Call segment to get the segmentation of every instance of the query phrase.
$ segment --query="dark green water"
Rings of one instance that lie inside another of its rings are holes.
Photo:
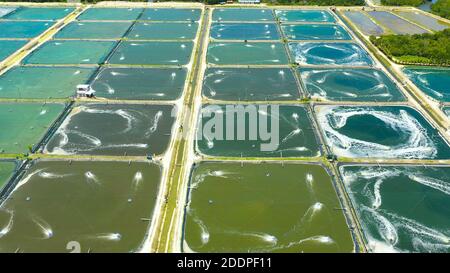
[[[68,39],[119,39],[123,37],[125,33],[129,28],[133,22],[72,22],[65,27],[55,35],[55,38]]]
[[[424,67],[426,68],[416,67],[413,66],[404,68],[405,74],[410,78],[412,82],[420,88],[423,92],[436,100],[446,102],[450,102],[450,69],[443,68],[437,67]]]
[[[3,187],[8,181],[12,175],[16,167],[16,163],[11,161],[0,161],[0,191]],[[0,234],[2,233],[0,229]],[[1,238],[1,234],[0,236]]]
[[[78,18],[78,20],[107,20],[122,21],[126,20],[131,21],[136,20],[142,12],[142,8],[90,8],[81,14]]]
[[[167,40],[188,39],[192,40],[195,39],[198,27],[198,23],[157,23],[141,22],[137,22],[127,36],[128,39],[135,40]]]
[[[215,9],[212,17],[213,21],[274,21],[275,19],[273,16],[272,10],[268,9],[263,9],[241,8],[227,8],[225,9]]]
[[[51,22],[47,22],[25,21],[0,21],[0,38],[6,38],[10,39],[17,38],[25,38],[30,39],[40,35],[46,30],[54,24]]]

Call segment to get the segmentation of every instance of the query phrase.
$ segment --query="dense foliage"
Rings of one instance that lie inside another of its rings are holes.
[[[431,6],[432,11],[436,14],[440,16],[445,18],[450,19],[450,0],[438,0],[436,3]]]
[[[383,5],[392,6],[418,6],[424,3],[424,0],[381,0],[381,4]]]
[[[272,4],[293,5],[310,5],[329,6],[358,6],[365,5],[365,4],[364,0],[263,0],[262,2],[270,3]]]
[[[450,28],[442,31],[431,34],[401,35],[390,35],[382,36],[378,38],[373,36],[370,37],[371,41],[385,53],[390,57],[401,62],[423,64],[433,64],[450,65]]]

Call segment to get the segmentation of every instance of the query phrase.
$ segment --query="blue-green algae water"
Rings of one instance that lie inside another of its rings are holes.
[[[446,142],[439,134],[437,130],[431,126],[419,112],[410,107],[400,106],[317,106],[315,110],[318,122],[325,137],[326,142],[332,152],[338,156],[353,158],[387,158],[410,159],[450,159],[450,148]]]
[[[201,14],[201,9],[177,8],[147,8],[143,13],[139,20],[162,21],[199,21]]]
[[[302,106],[272,105],[206,105],[202,108],[198,123],[196,144],[199,152],[210,156],[249,157],[315,157],[320,155],[319,146],[306,108]]]
[[[396,34],[417,34],[428,33],[428,31],[418,26],[407,21],[392,13],[385,11],[368,11],[367,13],[382,25],[394,32]]]
[[[194,166],[191,176],[185,218],[183,252],[255,252],[259,253],[270,252],[294,253],[307,252],[354,252],[354,244],[330,177],[322,166],[313,164],[246,163],[202,162]]]
[[[395,13],[420,25],[424,26],[428,29],[435,31],[441,31],[445,29],[450,27],[450,24],[447,23],[443,21],[437,19],[433,17],[429,16],[417,11],[398,11]]]
[[[51,22],[47,22],[25,21],[0,21],[0,38],[10,38],[8,39],[16,38],[20,39],[23,38],[30,39],[35,37],[41,34],[54,24]]]
[[[13,174],[13,172],[16,168],[16,163],[11,161],[0,161],[0,190],[3,188],[10,179]]]
[[[296,24],[294,25],[282,25],[281,27],[283,32],[287,39],[292,40],[351,40],[352,38],[348,32],[340,25],[328,24]]]
[[[28,41],[20,40],[0,40],[0,61],[2,61],[15,52],[24,46]]]
[[[277,65],[288,64],[288,57],[285,49],[283,43],[210,43],[208,47],[207,58],[207,62],[211,64],[224,65],[229,65],[233,64],[238,65]]]
[[[292,70],[285,68],[210,68],[206,70],[203,82],[203,95],[211,99],[230,101],[247,101],[284,100],[296,100],[300,98],[300,92]]]
[[[325,100],[340,101],[404,101],[406,100],[402,93],[395,83],[381,70],[369,68],[365,69],[333,68],[335,69],[321,68],[300,68],[299,71],[306,90],[311,97]]]
[[[328,11],[322,10],[275,10],[276,17],[283,22],[326,22],[331,23],[336,21],[332,14]]]
[[[152,68],[102,68],[91,84],[96,93],[97,97],[112,99],[139,100],[174,100],[179,98],[183,91],[187,74],[187,70],[183,68],[166,68],[162,69]]]
[[[57,20],[61,19],[65,17],[70,13],[76,9],[69,7],[41,7],[37,8],[33,7],[21,7],[12,12],[7,15],[2,19],[26,20],[49,20],[47,21]]]
[[[141,250],[152,221],[145,220],[152,218],[161,181],[161,165],[149,162],[143,162],[69,161],[42,161],[37,161],[27,170],[10,196],[0,207],[0,253],[26,252],[67,253],[75,250],[77,243],[82,253],[121,252],[132,252]]]
[[[75,95],[75,89],[78,84],[85,84],[88,80],[91,74],[94,73],[94,68],[60,67],[39,67],[35,66],[31,67],[23,66],[16,66],[0,76],[0,98],[38,99],[53,98],[66,98]],[[55,79],[50,85],[49,83],[49,79]]]
[[[289,47],[291,54],[297,63],[301,65],[337,65],[360,66],[373,66],[373,61],[367,52],[360,46],[354,43],[317,43],[299,42],[297,43],[289,43]]]
[[[83,64],[99,64],[103,62],[113,48],[116,42],[112,41],[90,41],[68,40],[52,40],[47,42],[33,52],[24,59],[23,63],[28,64],[66,64],[70,65]]]
[[[127,36],[128,39],[133,40],[168,40],[187,39],[191,40],[195,39],[198,27],[198,23],[194,22],[184,23],[159,23],[141,22],[137,22]]]
[[[29,151],[29,147],[38,143],[42,138],[53,123],[62,112],[64,108],[63,104],[26,103],[0,103],[0,128],[2,128],[2,132],[0,135],[0,153],[25,153]]]
[[[348,166],[340,166],[340,171],[343,177],[346,188],[356,209],[357,215],[362,226],[369,250],[373,252],[419,252],[423,253],[434,252],[450,252],[450,217],[450,168],[435,166],[372,166],[356,165]]]
[[[218,9],[214,9],[212,17],[213,21],[274,21],[275,19],[273,15],[272,10],[268,9],[238,8],[228,8],[224,9],[220,8]]]
[[[378,25],[365,13],[358,11],[343,11],[344,15],[350,19],[358,28],[361,31],[366,35],[372,35],[379,36],[383,34],[384,34],[384,32],[383,28]]]
[[[119,39],[123,37],[128,29],[131,27],[132,22],[72,22],[65,27],[55,35],[55,38],[66,39]]]
[[[435,67],[407,67],[403,70],[413,83],[418,87],[426,94],[439,101],[446,102],[450,102],[450,69]]]
[[[224,40],[276,40],[280,39],[276,24],[270,23],[271,24],[261,23],[213,23],[211,26],[211,36],[213,39]]]
[[[120,44],[112,56],[107,62],[111,64],[132,65],[186,65],[190,61],[193,47],[193,43],[189,41],[181,42],[145,42],[125,41]]]
[[[90,8],[81,14],[77,19],[80,20],[103,20],[124,21],[132,21],[136,20],[143,10],[142,8]]]

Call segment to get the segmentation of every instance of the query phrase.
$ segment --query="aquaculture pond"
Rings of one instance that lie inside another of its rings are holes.
[[[285,49],[283,43],[210,43],[208,47],[207,62],[212,64],[225,65],[235,64],[236,65],[277,65],[288,64],[288,57]]]
[[[155,206],[161,177],[161,166],[148,162],[131,162],[73,161],[37,161],[23,176],[10,196],[0,209],[0,225],[2,232],[0,239],[0,252],[69,252],[73,251],[90,252],[129,252],[138,251],[145,241]]]
[[[21,7],[3,17],[3,19],[24,20],[45,20],[49,21],[61,19],[65,17],[70,13],[75,10],[75,8],[69,7],[40,7],[38,8],[34,7]]]
[[[174,121],[174,106],[168,105],[140,105],[98,104],[89,104],[76,106],[56,132],[45,148],[43,152],[54,154],[79,154],[102,155],[135,155],[146,156],[144,155],[162,154],[168,146]]]
[[[444,22],[435,18],[416,11],[397,11],[396,13],[402,17],[412,21],[417,24],[425,26],[428,29],[435,31],[441,31],[445,29],[450,27],[450,24]]]
[[[292,40],[350,40],[352,39],[350,35],[343,27],[339,25],[329,24],[295,24],[291,25],[282,25],[281,27],[283,32],[287,39]]]
[[[327,68],[300,68],[299,71],[306,90],[312,97],[326,100],[341,101],[405,101],[405,98],[397,86],[385,73],[380,70],[371,68],[363,69],[335,68],[331,69]]]
[[[10,178],[13,174],[13,172],[16,168],[16,163],[12,161],[0,161],[0,192],[2,189],[6,184],[9,180]],[[2,233],[3,232],[0,232],[1,235]]]
[[[116,42],[110,41],[90,41],[68,40],[65,41],[61,40],[53,40],[47,42],[37,49],[24,59],[24,64],[74,64],[72,65],[81,64],[99,64],[103,62],[113,48]]]
[[[450,224],[449,212],[450,204],[450,167],[426,166],[361,166],[341,166],[340,170],[363,229],[369,250],[373,252],[450,252],[450,232],[448,228]]]
[[[102,68],[91,84],[92,88],[96,91],[96,96],[104,98],[113,99],[140,100],[174,100],[179,98],[183,91],[187,74],[187,70],[183,68],[166,68],[162,69],[154,68]]]
[[[379,23],[387,28],[396,34],[416,34],[427,33],[428,31],[399,17],[398,16],[386,11],[368,11],[367,13],[372,17]]]
[[[238,8],[228,8],[224,9],[220,8],[221,9],[214,9],[212,19],[214,21],[274,21],[275,19],[272,14],[272,10],[268,9]]]
[[[343,11],[344,15],[354,23],[362,33],[369,36],[372,35],[379,36],[385,34],[384,29],[372,20],[374,19],[371,18],[365,13],[358,11]]]
[[[301,106],[273,105],[251,105],[206,105],[202,108],[198,123],[196,143],[199,152],[210,156],[249,157],[315,157],[320,155],[319,146],[315,135],[313,126],[305,107]]]
[[[271,24],[261,23],[213,23],[211,26],[211,36],[213,39],[232,40],[276,40],[280,39],[276,24],[270,23]]]
[[[0,103],[0,127],[2,128],[2,132],[0,135],[0,153],[12,154],[13,153],[24,153],[29,152],[29,148],[39,142],[44,136],[48,129],[62,112],[64,108],[64,104],[34,103]]]
[[[366,157],[375,158],[425,159],[450,159],[450,150],[445,140],[441,138],[437,130],[432,127],[419,112],[409,107],[403,106],[382,106],[378,107],[354,106],[316,106],[316,113],[318,122],[321,127],[327,143],[333,153],[339,156],[353,158],[362,158]]]
[[[72,22],[65,27],[55,35],[55,38],[66,39],[119,39],[123,37],[127,31],[131,26],[132,22]]]
[[[189,63],[193,47],[193,43],[189,41],[183,42],[137,42],[125,41],[120,44],[117,49],[108,61],[108,63],[126,65],[185,65]]]
[[[289,47],[291,54],[297,63],[301,65],[336,65],[359,66],[369,66],[373,65],[373,61],[367,52],[360,46],[354,43],[316,43],[300,42],[298,43],[289,43]]]
[[[427,67],[423,68],[419,67],[407,67],[403,70],[413,83],[417,86],[426,94],[439,101],[448,102],[450,101],[450,69],[441,68],[435,67]]]
[[[46,30],[53,25],[53,22],[21,21],[0,21],[0,38],[4,38],[13,39],[13,38],[20,39],[28,39],[33,38],[41,34]]]
[[[94,68],[60,67],[16,66],[0,76],[0,98],[25,98],[34,99],[57,98],[64,98],[75,95],[75,90],[77,85],[86,83],[91,75],[94,71]],[[50,85],[49,83],[49,79],[54,79]]]
[[[188,252],[310,252],[353,252],[354,244],[330,177],[322,166],[313,164],[249,163],[233,163],[203,162],[194,167],[191,178],[186,209],[183,251]]]
[[[83,12],[77,19],[80,20],[103,20],[124,21],[133,21],[137,19],[139,15],[143,12],[143,8],[90,8]]]
[[[144,10],[143,14],[140,16],[139,20],[162,21],[200,21],[201,11],[200,9],[170,8],[150,8]]]
[[[233,101],[250,101],[281,100],[296,100],[300,98],[300,93],[293,71],[287,68],[210,68],[206,70],[203,82],[203,95],[211,99]]]
[[[334,17],[327,11],[323,10],[275,10],[276,17],[283,22],[326,22],[331,23],[336,21]]]
[[[154,39],[166,40],[187,39],[191,40],[195,39],[198,27],[198,23],[158,23],[141,22],[137,22],[127,36],[128,39],[133,40],[156,40]]]
[[[0,62],[2,61],[15,52],[24,46],[28,41],[20,40],[0,40]]]
[[[4,17],[8,14],[16,10],[18,8],[14,7],[0,7],[0,18]]]

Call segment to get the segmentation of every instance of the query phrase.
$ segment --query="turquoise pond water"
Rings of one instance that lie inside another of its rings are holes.
[[[0,7],[0,18],[1,18],[12,12],[18,8],[14,7]]]
[[[450,167],[426,166],[385,166],[343,165],[340,169],[345,185],[354,205],[364,233],[369,251],[374,252],[450,252],[450,233],[449,229],[450,223],[450,173]]]
[[[127,36],[128,39],[135,40],[157,40],[155,39],[164,40],[188,39],[192,40],[195,39],[198,27],[198,23],[194,22],[195,23],[157,23],[141,22],[137,22]]]
[[[358,11],[346,11],[345,10],[344,15],[350,19],[358,28],[361,31],[366,35],[372,35],[379,36],[383,34],[384,34],[384,32],[383,28],[378,25],[366,14],[362,12]]]
[[[97,64],[102,63],[113,48],[116,42],[110,41],[86,41],[70,40],[66,41],[60,40],[53,40],[47,42],[40,47],[25,58],[23,62],[27,64]]]
[[[280,39],[276,24],[254,23],[213,23],[211,26],[211,37],[215,39],[232,40],[275,40]]]
[[[53,25],[53,22],[47,22],[25,21],[2,21],[0,24],[0,38],[26,38],[28,39],[33,38],[41,34],[46,30]]]
[[[90,8],[81,14],[77,19],[80,20],[107,20],[122,21],[126,20],[131,21],[136,20],[141,13],[142,13],[143,9],[139,8]]]
[[[300,68],[299,70],[302,80],[307,91],[312,97],[328,100],[337,101],[405,101],[405,98],[397,86],[385,73],[380,70],[370,68],[366,69],[357,69],[339,68],[329,69],[307,68]]]
[[[254,100],[258,101],[273,100],[296,100],[300,98],[300,94],[294,74],[291,69],[283,68],[210,68],[206,70],[203,82],[203,95],[211,99],[235,101],[249,101]]]
[[[194,9],[172,8],[150,8],[145,10],[142,16],[138,19],[140,20],[163,21],[197,21],[200,19],[201,11],[200,9]]]
[[[25,20],[57,20],[61,19],[65,17],[75,9],[71,7],[62,7],[58,8],[42,7],[38,8],[30,7],[22,7],[9,14],[4,17],[4,19]]]
[[[334,17],[328,11],[322,10],[275,10],[276,15],[281,21],[286,22],[327,22],[331,23],[336,21]]]
[[[282,30],[287,39],[292,40],[350,40],[352,39],[350,35],[343,27],[339,25],[329,24],[297,24],[295,25],[282,25]]]
[[[119,39],[123,37],[128,29],[131,27],[132,22],[72,22],[65,27],[55,35],[55,38],[68,39]]]
[[[420,25],[422,25],[431,30],[436,31],[440,31],[450,27],[450,24],[444,22],[435,18],[416,11],[412,12],[408,11],[398,11],[397,14]]]
[[[16,40],[0,40],[0,61],[2,61],[8,57],[10,55],[16,51],[24,46],[28,41]]]
[[[288,64],[288,57],[285,49],[282,43],[250,43],[210,43],[208,47],[207,62],[213,64],[219,64],[226,65],[230,64],[241,65],[273,65]]]
[[[226,9],[215,9],[213,12],[213,21],[274,21],[275,19],[273,15],[272,10],[268,9],[263,9],[241,8],[228,8]]]
[[[187,72],[185,68],[168,68],[164,69],[148,68],[103,68],[99,73],[91,84],[96,93],[96,97],[102,97],[112,99],[145,100],[174,100],[179,98],[184,88]]]
[[[450,69],[440,68],[431,68],[427,67],[423,68],[417,67],[406,67],[404,70],[405,73],[413,82],[416,85],[426,94],[439,101],[446,102],[450,102]]]
[[[411,159],[450,159],[450,148],[440,134],[425,119],[421,114],[412,108],[404,106],[387,106],[369,107],[363,106],[359,107],[341,106],[317,106],[315,110],[318,122],[325,136],[325,140],[333,153],[339,156],[353,158],[388,158]]]
[[[186,65],[190,60],[193,47],[193,43],[189,41],[183,42],[134,42],[126,41],[121,43],[108,62],[108,63],[113,64],[150,65]]]
[[[369,66],[373,65],[373,61],[367,52],[360,46],[354,43],[314,43],[301,42],[297,43],[289,43],[289,48],[292,55],[296,62],[300,64],[313,65],[339,65],[362,66]]]
[[[428,31],[401,18],[389,12],[383,11],[368,11],[368,14],[381,24],[391,30],[396,34],[416,34],[427,33]]]
[[[0,98],[22,98],[34,99],[57,98],[66,98],[75,95],[75,89],[78,84],[83,84],[87,82],[90,76],[94,72],[94,68],[59,67],[29,67],[19,66],[11,69],[0,76]],[[50,86],[49,83],[49,79],[55,79]]]

